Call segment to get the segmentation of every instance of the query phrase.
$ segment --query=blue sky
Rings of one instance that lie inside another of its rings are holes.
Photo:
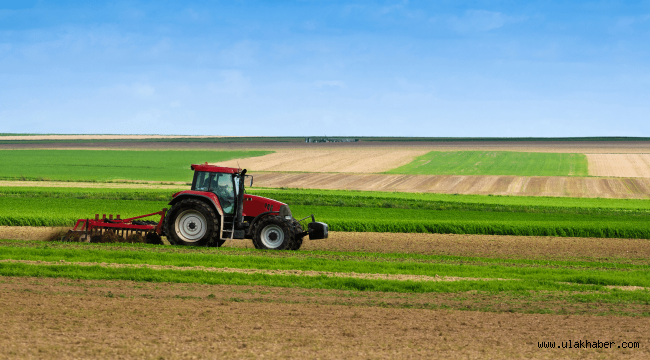
[[[336,1],[0,1],[0,132],[26,133],[242,135],[475,136],[650,136],[650,1]]]

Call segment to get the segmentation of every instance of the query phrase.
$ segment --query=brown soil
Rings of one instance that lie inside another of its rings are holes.
[[[2,278],[0,302],[0,358],[130,358],[169,359],[192,358],[328,358],[336,359],[399,358],[621,358],[641,359],[649,357],[650,323],[643,317],[519,314],[427,309],[432,305],[476,301],[482,295],[466,294],[465,299],[453,299],[447,294],[400,294],[254,287],[137,283],[125,281],[89,281],[31,278]],[[538,349],[538,341],[579,341],[615,341],[613,349]],[[639,342],[640,349],[618,349],[621,342]],[[421,305],[426,308],[402,308]],[[511,305],[502,304],[506,312]]]
[[[387,233],[331,232],[329,238],[325,240],[304,241],[300,250],[369,252],[388,253],[405,253],[416,254],[518,259],[546,259],[553,260],[580,259],[596,261],[631,260],[639,260],[647,264],[650,257],[650,241],[645,239],[586,238],[549,237],[454,234],[419,234]],[[253,248],[251,240],[234,240],[225,242],[224,246],[231,247]]]
[[[621,177],[637,177],[650,178],[650,154],[586,154],[589,164],[589,171],[590,175],[598,176]]]
[[[489,176],[421,175],[352,174],[320,173],[289,173],[269,172],[267,173],[254,173],[256,187],[346,190],[401,192],[424,192],[454,194],[462,194],[528,196],[631,198],[650,199],[650,178],[621,178],[553,177]],[[167,183],[139,181],[125,181],[123,182],[104,183],[86,182],[26,181],[0,181],[0,186],[35,187],[121,188],[128,189],[140,189],[144,188],[177,190],[190,188],[185,182]]]
[[[263,172],[253,174],[255,178],[254,183],[256,187],[344,190],[399,192],[425,192],[451,194],[462,194],[528,196],[631,198],[650,199],[650,178],[614,178],[493,176],[420,175],[352,174],[328,173],[297,173]],[[128,189],[140,189],[144,188],[177,190],[190,188],[185,182],[167,183],[139,181],[135,182],[124,180],[124,182],[103,183],[87,182],[25,181],[0,181],[0,186],[35,187],[121,188]]]
[[[608,178],[574,177],[534,177],[512,176],[469,176],[447,175],[398,175],[376,174],[341,174],[307,173],[270,173],[254,173],[256,186],[277,188],[284,187],[293,188],[401,192],[425,192],[455,194],[462,194],[532,196],[626,198],[650,198],[650,178]]]
[[[541,237],[486,235],[377,233],[343,232],[330,232],[330,237],[324,240],[304,241],[300,250],[356,252],[403,253],[430,255],[440,255],[518,259],[582,259],[596,261],[640,261],[645,264],[650,256],[650,241],[645,239],[589,238]],[[0,230],[0,239],[37,240],[47,240],[60,231],[66,231],[70,228],[12,227],[2,226]],[[253,248],[251,240],[228,240],[223,247]]]
[[[66,232],[71,228],[67,227],[31,227],[9,226],[0,226],[0,239],[21,240],[48,240],[54,238],[62,233]]]
[[[429,150],[423,149],[393,148],[367,148],[351,149],[281,149],[274,153],[258,157],[232,160],[216,164],[221,166],[246,168],[253,171],[285,171],[318,172],[365,173],[378,173],[390,170],[412,162],[415,157],[426,154]]]

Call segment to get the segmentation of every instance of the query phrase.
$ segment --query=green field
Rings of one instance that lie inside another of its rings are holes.
[[[266,155],[271,151],[139,151],[109,150],[104,151],[86,150],[0,150],[0,179],[9,180],[40,180],[85,181],[142,180],[163,181],[180,181],[191,182],[193,173],[189,165],[207,162],[212,163],[234,159]]]
[[[469,291],[491,297],[509,300],[505,310],[543,313],[589,313],[646,316],[650,315],[645,309],[650,300],[650,292],[612,289],[605,286],[650,286],[650,267],[646,265],[568,261],[542,261],[394,254],[320,252],[271,252],[248,249],[220,249],[121,244],[85,244],[0,241],[0,259],[10,259],[16,261],[45,261],[51,263],[33,264],[10,262],[0,262],[0,276],[54,277],[58,278],[239,285],[313,289],[331,289],[352,291],[348,296],[355,297],[355,292],[430,293],[458,294],[458,304]],[[375,274],[441,277],[456,277],[457,281],[422,281],[360,278],[364,274]],[[190,267],[269,270],[273,271],[290,270],[292,274],[213,272]],[[493,305],[486,302],[473,305],[484,311],[504,311],[504,307],[498,302]],[[321,271],[329,275],[303,276],[298,271]],[[132,266],[142,264],[166,267],[161,269]],[[564,305],[561,310],[554,307],[558,301]],[[119,269],[106,264],[123,264]],[[462,305],[461,309],[472,310],[472,306]],[[428,308],[436,308],[436,304],[424,305]],[[342,274],[357,274],[351,278]]]
[[[405,197],[400,193],[391,198],[390,193],[368,194],[361,192],[351,192],[347,197],[326,191],[274,190],[255,189],[254,193],[284,201],[290,205],[295,217],[300,218],[314,213],[318,220],[329,223],[331,231],[439,233],[595,237],[650,238],[650,212],[648,200],[571,199],[573,206],[566,206],[564,198],[548,198],[540,205],[520,205],[521,197],[513,204],[506,204],[509,197],[430,195],[425,200]],[[118,189],[0,188],[0,225],[17,226],[72,226],[76,219],[92,217],[96,214],[119,214],[124,218],[158,211],[167,205],[173,191],[167,190],[142,190],[132,191]]]
[[[462,151],[442,152],[434,151],[418,157],[413,162],[389,171],[386,173],[394,174],[441,175],[507,175],[530,176],[588,176],[587,161],[585,154],[553,153],[515,152],[501,151]]]
[[[632,213],[639,212],[644,213],[650,211],[650,200],[644,199],[579,198],[561,197],[544,197],[508,196],[420,193],[386,192],[346,190],[331,190],[256,188],[246,188],[246,193],[272,198],[289,204],[300,205],[395,208],[412,209],[453,210],[526,212],[577,213],[581,214],[621,212]],[[27,198],[60,198],[168,201],[174,192],[189,189],[189,186],[181,186],[173,190],[149,189],[77,188],[29,187],[0,187],[0,197]],[[35,187],[40,183],[34,182]]]

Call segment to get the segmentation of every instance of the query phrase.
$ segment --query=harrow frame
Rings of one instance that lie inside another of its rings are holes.
[[[91,236],[102,235],[108,231],[112,231],[125,239],[132,234],[136,234],[140,235],[155,232],[159,237],[162,233],[163,224],[167,208],[163,208],[161,211],[149,214],[123,219],[121,219],[118,213],[114,219],[113,214],[109,214],[108,218],[104,213],[101,219],[97,213],[94,219],[78,219],[73,229],[72,228],[65,237],[68,238],[74,234],[78,234],[84,236],[84,240],[89,240]],[[160,215],[160,219],[157,225],[139,224],[133,224],[131,221],[155,215]]]

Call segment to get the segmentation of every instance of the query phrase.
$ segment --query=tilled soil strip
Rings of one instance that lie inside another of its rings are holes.
[[[604,198],[637,198],[644,199],[650,197],[650,178],[612,178],[552,176],[466,175],[407,175],[385,174],[323,173],[288,173],[278,172],[254,173],[256,184],[261,187],[278,188],[288,188],[398,192],[415,192],[432,193],[523,196],[534,196]]]
[[[231,273],[256,274],[306,276],[315,277],[324,276],[328,277],[351,278],[375,280],[418,281],[490,281],[494,280],[505,281],[518,279],[484,278],[453,277],[447,276],[435,276],[399,274],[373,274],[357,273],[353,272],[349,273],[344,273],[317,271],[287,270],[251,269],[227,268],[218,268],[199,266],[184,267],[168,265],[130,264],[103,263],[81,262],[68,262],[61,260],[56,262],[6,259],[0,261],[0,263],[19,263],[33,265],[55,265],[98,266],[110,268],[145,268],[155,270],[196,271]]]

